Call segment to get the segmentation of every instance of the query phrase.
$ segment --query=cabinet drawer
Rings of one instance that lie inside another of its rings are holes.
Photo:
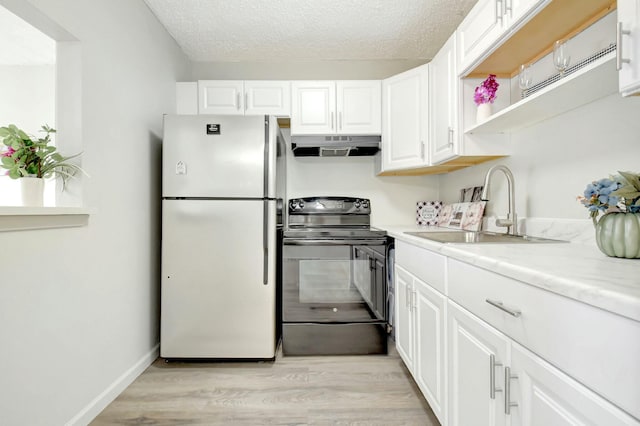
[[[396,240],[395,261],[405,269],[443,294],[445,294],[445,273],[446,257],[422,248],[400,241]]]
[[[544,359],[640,419],[640,366],[640,323],[492,272],[450,259],[448,265],[448,290],[450,298]],[[505,309],[519,311],[520,315],[516,317],[488,303],[487,300],[502,303]]]

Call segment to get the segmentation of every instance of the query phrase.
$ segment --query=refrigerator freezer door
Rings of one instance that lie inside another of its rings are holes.
[[[163,200],[161,343],[161,356],[167,358],[273,358],[275,353],[275,201],[243,200]],[[268,233],[263,234],[266,209]],[[266,258],[267,268],[262,267]]]
[[[265,149],[266,133],[264,116],[230,116],[196,115],[188,116],[166,115],[164,119],[163,162],[163,197],[259,198],[265,197]]]

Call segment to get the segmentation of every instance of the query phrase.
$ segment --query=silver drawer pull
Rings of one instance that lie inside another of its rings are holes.
[[[489,299],[486,299],[486,302],[495,307],[503,311],[516,318],[521,316],[521,311],[516,309],[510,308],[505,307],[503,303],[501,301],[497,301]]]

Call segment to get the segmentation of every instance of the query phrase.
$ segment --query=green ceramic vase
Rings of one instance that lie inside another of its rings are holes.
[[[596,223],[596,241],[599,248],[606,255],[612,257],[626,258],[635,259],[640,258],[640,213],[629,213],[615,212],[606,214]]]

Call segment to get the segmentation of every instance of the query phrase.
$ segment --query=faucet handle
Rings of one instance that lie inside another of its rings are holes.
[[[496,218],[496,226],[503,227],[508,227],[513,226],[513,221],[510,219],[504,219]]]

